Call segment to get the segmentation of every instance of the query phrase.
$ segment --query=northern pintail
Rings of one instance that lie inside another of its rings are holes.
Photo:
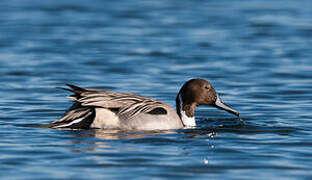
[[[239,117],[239,113],[235,110],[224,104],[219,96],[209,82],[203,79],[191,79],[184,84],[177,95],[176,100],[176,111],[168,104],[156,100],[151,98],[145,97],[130,93],[121,93],[105,90],[87,89],[68,84],[66,85],[71,88],[62,88],[72,92],[75,94],[68,96],[75,102],[64,115],[63,117],[51,123],[46,127],[56,128],[79,129],[97,128],[106,129],[148,130],[155,130],[178,129],[188,127],[196,126],[194,115],[195,108],[200,105],[211,105],[235,115]]]

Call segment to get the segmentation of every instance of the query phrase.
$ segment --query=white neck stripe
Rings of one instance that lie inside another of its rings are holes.
[[[181,94],[178,95],[178,96],[180,104],[180,112],[182,121],[184,125],[188,127],[191,126],[196,126],[195,116],[194,118],[194,116],[190,117],[187,116],[185,112],[184,110],[183,112],[183,102],[181,96]]]

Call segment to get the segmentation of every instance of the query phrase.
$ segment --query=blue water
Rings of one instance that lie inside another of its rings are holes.
[[[217,0],[206,1],[174,0],[141,1],[137,0],[107,1],[57,0],[53,1],[31,0],[0,1],[0,179],[135,179],[312,179],[312,60],[312,1],[306,0],[297,1],[287,0],[264,1],[254,0],[229,1]],[[130,92],[155,98],[175,106],[174,99],[181,85],[187,80],[196,76],[209,80],[220,94],[224,101],[239,111],[245,123],[240,125],[234,116],[211,107],[199,107],[196,112],[197,128],[192,129],[157,132],[132,132],[93,130],[73,131],[42,128],[35,128],[31,126],[49,123],[61,117],[64,111],[71,104],[65,97],[68,93],[56,88],[71,83],[84,87],[105,89],[123,92]]]

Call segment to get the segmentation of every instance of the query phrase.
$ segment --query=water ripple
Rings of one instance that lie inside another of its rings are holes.
[[[0,110],[0,179],[119,179],[129,178],[144,179],[174,179],[178,178],[217,179],[249,179],[254,176],[260,179],[311,179],[312,156],[311,109],[311,73],[312,67],[311,54],[311,0],[295,1],[215,1],[148,1],[102,1],[96,0],[91,3],[84,1],[52,1],[28,0],[22,1],[0,1],[0,20],[2,24],[0,31]],[[79,130],[69,131],[32,127],[51,122],[60,117],[70,104],[65,98],[68,94],[54,87],[63,87],[65,83],[77,84],[84,87],[105,89],[123,92],[131,92],[155,98],[175,106],[175,96],[183,82],[194,77],[206,78],[212,83],[224,101],[240,112],[243,123],[231,115],[211,107],[199,107],[196,112],[198,127],[191,129],[146,132],[111,130]]]

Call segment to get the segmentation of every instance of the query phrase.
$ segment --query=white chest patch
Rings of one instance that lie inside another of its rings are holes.
[[[185,112],[185,110],[184,112],[182,108],[183,106],[183,102],[181,96],[181,94],[179,94],[178,98],[179,96],[180,108],[181,118],[184,125],[188,127],[192,126],[196,126],[196,123],[194,115],[193,117],[188,117]]]

